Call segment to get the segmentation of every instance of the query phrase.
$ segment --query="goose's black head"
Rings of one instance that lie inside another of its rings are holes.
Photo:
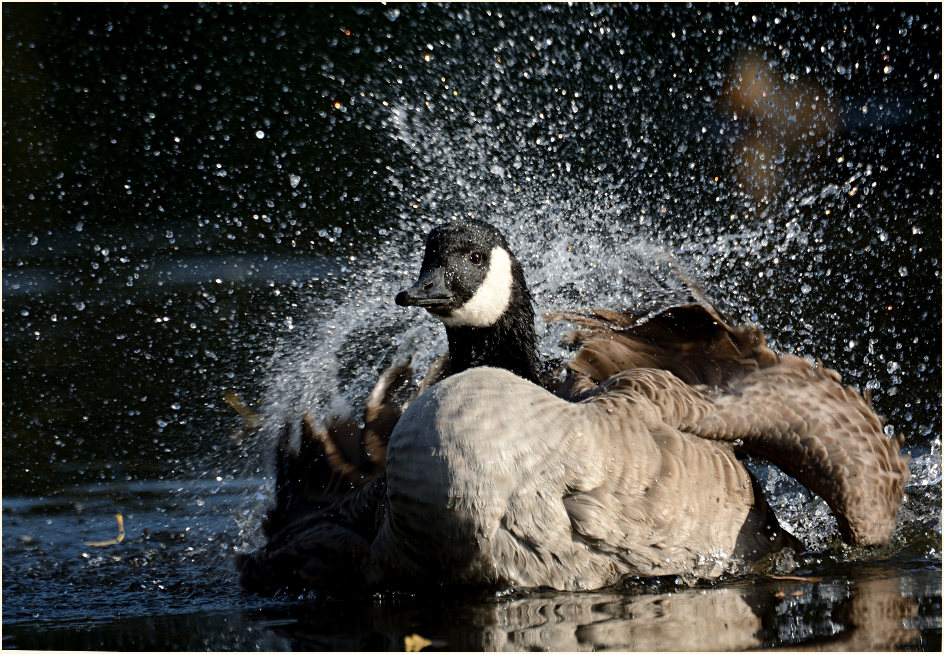
[[[535,347],[534,312],[520,263],[511,252],[502,233],[487,222],[471,219],[439,225],[429,233],[419,279],[410,288],[399,293],[394,300],[401,306],[421,306],[445,324],[449,343],[453,374],[474,366],[487,365],[501,367],[533,381],[538,382],[538,364]]]
[[[419,279],[414,285],[396,296],[396,303],[405,306],[414,305],[423,307],[449,327],[485,328],[494,325],[508,309],[516,281],[513,275],[513,267],[521,268],[510,252],[504,237],[496,228],[484,222],[468,220],[439,226],[429,233]]]

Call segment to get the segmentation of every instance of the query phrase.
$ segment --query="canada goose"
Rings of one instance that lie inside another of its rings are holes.
[[[498,230],[480,220],[445,223],[430,232],[418,282],[396,296],[396,304],[422,307],[445,324],[449,346],[410,398],[411,369],[400,365],[385,372],[368,399],[363,428],[333,415],[318,425],[306,419],[299,448],[291,448],[289,428],[278,445],[276,503],[266,518],[267,545],[240,560],[243,584],[262,593],[285,587],[434,582],[500,586],[593,589],[633,576],[688,575],[715,577],[734,561],[748,562],[798,542],[778,525],[760,490],[735,452],[764,456],[823,497],[834,511],[843,539],[855,545],[878,545],[891,538],[908,473],[908,459],[898,453],[904,440],[887,438],[866,400],[840,383],[839,374],[797,357],[774,353],[754,326],[734,326],[692,286],[690,301],[641,320],[625,312],[602,310],[549,316],[578,324],[573,338],[582,345],[559,384],[547,381],[536,355],[532,304],[521,267]]]

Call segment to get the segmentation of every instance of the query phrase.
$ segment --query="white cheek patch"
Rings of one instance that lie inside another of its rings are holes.
[[[509,305],[512,289],[512,277],[510,256],[503,248],[497,247],[491,250],[489,268],[485,278],[470,300],[446,317],[441,317],[442,322],[448,327],[488,327],[498,321]]]

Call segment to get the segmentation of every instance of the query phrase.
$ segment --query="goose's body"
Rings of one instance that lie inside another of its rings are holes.
[[[729,444],[704,440],[681,431],[676,420],[629,386],[615,386],[590,402],[570,403],[502,369],[473,368],[447,378],[412,403],[393,432],[387,454],[387,516],[381,527],[370,572],[371,581],[429,576],[447,582],[525,587],[546,586],[563,589],[599,588],[629,575],[648,576],[687,573],[715,577],[728,559],[752,560],[784,546],[788,542],[769,521],[765,506],[756,503],[752,480]],[[646,370],[631,380],[649,384]]]
[[[885,438],[880,422],[862,397],[841,385],[837,374],[801,359],[772,352],[756,327],[732,325],[693,288],[690,300],[642,320],[614,311],[561,315],[583,328],[573,336],[583,345],[561,384],[543,384],[534,344],[533,311],[521,269],[501,235],[486,223],[467,221],[436,228],[430,235],[419,281],[396,298],[398,304],[423,306],[445,324],[450,348],[409,400],[403,395],[409,369],[395,368],[385,373],[369,399],[363,433],[337,421],[307,426],[299,453],[280,443],[276,507],[269,513],[267,546],[242,560],[244,584],[262,592],[280,587],[432,582],[569,589],[598,588],[626,577],[680,574],[714,577],[732,561],[751,561],[798,542],[781,529],[735,450],[764,456],[824,497],[835,513],[844,539],[858,545],[876,545],[890,540],[909,469],[899,452],[901,440]]]

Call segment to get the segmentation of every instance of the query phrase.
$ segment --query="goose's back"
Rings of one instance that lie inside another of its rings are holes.
[[[693,573],[710,577],[720,572],[719,562],[736,557],[755,558],[783,544],[741,536],[762,529],[767,518],[756,504],[751,480],[729,444],[694,438],[663,419],[659,406],[643,394],[603,394],[589,402],[569,403],[503,370],[478,367],[450,377],[414,401],[401,418],[387,448],[387,518],[374,545],[374,579],[431,575],[441,580],[464,583],[594,589],[628,576]]]

